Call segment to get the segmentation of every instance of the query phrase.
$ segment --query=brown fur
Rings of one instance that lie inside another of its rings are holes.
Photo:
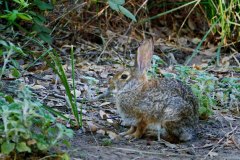
[[[130,137],[138,138],[142,137],[149,125],[155,125],[165,129],[164,137],[173,137],[183,141],[191,140],[195,135],[195,128],[198,122],[198,104],[190,88],[182,83],[183,82],[173,79],[163,78],[148,80],[146,72],[149,67],[149,61],[151,60],[153,45],[151,39],[143,43],[144,46],[139,46],[135,67],[130,69],[128,68],[123,71],[116,74],[110,82],[110,90],[114,93],[116,101],[116,105],[119,113],[125,123],[132,127],[122,135],[127,135]],[[144,48],[144,52],[140,51]],[[142,54],[150,54],[147,56]]]

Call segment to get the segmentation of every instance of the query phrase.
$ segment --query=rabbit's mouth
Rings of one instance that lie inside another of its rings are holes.
[[[114,89],[112,90],[111,91],[112,94],[117,94],[118,92],[118,90],[116,89]]]

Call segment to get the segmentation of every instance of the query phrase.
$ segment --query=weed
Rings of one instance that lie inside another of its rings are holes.
[[[66,136],[70,137],[74,136],[72,130],[68,129],[63,125],[56,122],[56,118],[50,113],[43,108],[41,103],[33,99],[31,92],[28,87],[24,86],[19,88],[17,92],[17,98],[11,98],[11,101],[9,101],[9,97],[2,93],[0,95],[0,114],[1,118],[0,129],[0,135],[1,153],[5,154],[25,152],[32,152],[38,150],[47,150],[55,145]]]
[[[9,65],[9,70],[11,71],[13,76],[15,77],[19,77],[20,75],[20,73],[18,69],[19,64],[13,59],[11,58],[16,54],[23,54],[24,56],[24,53],[21,48],[17,46],[10,42],[5,42],[7,41],[0,40],[0,46],[2,46],[1,50],[0,51],[0,57],[2,57],[3,63],[2,67],[0,69],[1,69],[0,74],[0,79],[1,81],[2,77],[6,71],[7,67],[7,64],[12,64],[11,65]]]
[[[213,109],[217,109],[217,106],[228,108],[237,108],[239,113],[239,107],[240,103],[239,98],[240,100],[240,78],[228,77],[220,79],[216,77],[212,74],[210,74],[203,70],[197,70],[191,67],[187,66],[182,66],[178,65],[174,67],[176,74],[172,73],[164,73],[163,76],[166,77],[171,77],[176,78],[180,80],[186,84],[190,86],[194,94],[197,98],[199,103],[199,110],[200,118],[205,119],[213,113]],[[153,77],[158,74],[157,71],[159,67],[162,63],[159,58],[155,58],[152,68],[149,72],[148,76]]]
[[[71,57],[72,75],[72,79],[73,89],[74,91],[72,96],[71,89],[70,85],[67,79],[67,77],[63,68],[60,57],[59,57],[55,51],[51,52],[49,52],[50,58],[51,56],[51,61],[47,60],[47,62],[51,67],[56,74],[57,74],[61,81],[66,91],[66,95],[67,97],[66,99],[70,107],[71,107],[72,113],[73,114],[78,126],[78,127],[82,127],[82,112],[80,111],[80,115],[79,115],[77,107],[76,98],[75,87],[75,83],[74,78],[75,80],[74,69],[74,60],[73,49],[73,45],[71,48]],[[79,109],[82,110],[81,108]]]
[[[112,143],[111,139],[105,138],[103,139],[102,140],[102,145],[105,146],[111,146],[112,144]]]
[[[220,79],[216,77],[212,74],[210,74],[203,70],[197,70],[187,66],[176,66],[175,69],[178,73],[176,77],[184,82],[189,85],[190,85],[194,93],[198,99],[200,107],[199,109],[200,117],[201,118],[205,119],[206,118],[213,113],[213,109],[217,109],[218,106],[229,108],[234,107],[239,105],[239,99],[240,99],[239,95],[240,91],[239,78],[235,78],[231,77]]]
[[[110,8],[118,12],[120,12],[125,15],[125,16],[129,18],[133,21],[135,22],[137,21],[134,15],[128,10],[121,5],[124,5],[125,1],[126,0],[116,0],[118,1],[114,0],[108,0],[108,5],[109,3]]]
[[[16,26],[19,30],[23,31],[28,34],[35,35],[39,38],[45,42],[50,43],[52,43],[52,39],[50,35],[51,31],[51,30],[47,28],[44,24],[46,21],[45,17],[41,15],[42,10],[43,11],[52,10],[53,8],[52,4],[44,2],[40,0],[29,0],[31,1],[25,0],[16,0],[12,1],[4,1],[4,4],[0,4],[1,5],[3,5],[4,10],[0,12],[0,19],[3,19],[7,21],[1,26],[5,29],[11,26]],[[24,24],[31,24],[30,27],[26,27],[28,26]],[[28,33],[30,32],[28,30],[32,31],[32,33]],[[36,9],[38,10],[36,13]]]

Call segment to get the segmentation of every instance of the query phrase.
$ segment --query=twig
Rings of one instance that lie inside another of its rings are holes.
[[[126,148],[112,147],[108,147],[110,148],[118,150],[122,150],[127,151],[136,152],[142,154],[147,154],[156,155],[160,155],[170,157],[168,156],[183,157],[193,157],[191,158],[195,157],[199,157],[201,155],[194,155],[182,154],[166,153],[159,153],[159,151],[157,152],[152,152],[140,150]]]
[[[109,5],[106,6],[94,16],[87,21],[87,22],[83,24],[81,28],[85,28],[85,26],[86,26],[93,20],[101,15],[105,10],[109,8]]]
[[[206,145],[198,147],[190,147],[179,149],[178,150],[178,151],[182,151],[192,149],[202,149],[209,148],[213,146],[213,144],[208,144],[210,145]]]
[[[88,102],[93,102],[105,97],[106,97],[111,94],[109,93],[111,92],[107,91],[95,97],[91,98],[77,98],[76,101],[79,102],[87,101]],[[49,94],[49,96],[54,96],[54,97],[66,100],[65,96],[64,96],[57,94]]]
[[[231,135],[230,137],[235,146],[240,150],[240,146],[238,142],[237,143],[234,135]]]
[[[145,6],[146,4],[148,1],[149,0],[145,0],[143,3],[138,9],[134,15],[135,17],[137,15],[139,11],[143,8],[144,4]],[[130,30],[132,25],[134,21],[132,20],[130,23],[128,28],[124,34],[125,37],[129,31]]]
[[[105,51],[108,45],[111,41],[113,38],[112,36],[106,43],[104,46],[103,50],[102,51],[97,59],[97,64],[99,62],[102,55]]]
[[[237,126],[234,128],[230,131],[231,132],[226,133],[224,137],[219,140],[217,144],[213,146],[213,147],[204,158],[203,160],[204,160],[209,156],[211,152],[219,146],[219,145],[224,139],[229,137],[237,128]]]
[[[82,7],[86,5],[88,3],[86,2],[83,3],[74,7],[68,11],[64,14],[63,14],[57,18],[52,21],[53,22],[48,23],[48,26],[52,23],[57,21],[70,13],[74,10],[78,8],[78,7]]]

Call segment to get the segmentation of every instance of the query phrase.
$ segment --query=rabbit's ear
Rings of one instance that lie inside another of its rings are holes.
[[[143,42],[139,48],[138,47],[137,55],[135,63],[135,66],[138,71],[142,73],[149,69],[151,64],[151,61],[153,53],[154,47],[153,43],[153,39],[151,38],[152,39],[144,40]]]

